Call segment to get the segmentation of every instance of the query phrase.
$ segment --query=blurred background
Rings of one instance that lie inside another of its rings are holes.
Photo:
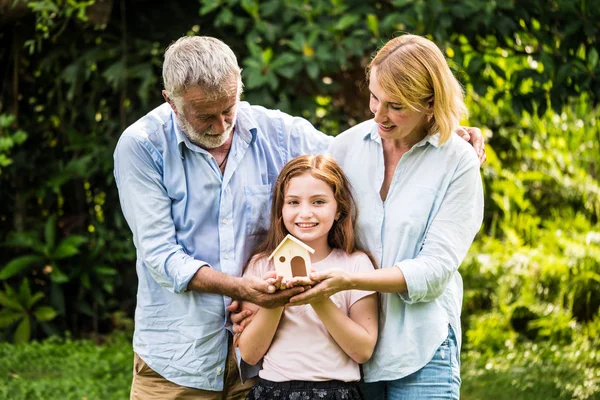
[[[465,89],[470,116],[463,124],[481,127],[486,137],[488,161],[482,168],[486,200],[484,224],[460,270],[464,280],[462,378],[464,399],[600,399],[600,133],[598,107],[600,100],[600,0],[405,0],[383,1],[343,0],[228,0],[159,2],[144,0],[0,0],[0,397],[10,399],[127,399],[132,367],[131,337],[137,284],[132,236],[121,213],[112,171],[114,146],[124,128],[162,102],[161,63],[165,47],[181,35],[210,35],[221,39],[233,48],[243,69],[244,100],[304,117],[332,136],[370,116],[364,70],[375,50],[391,37],[407,32],[427,36],[439,45]]]

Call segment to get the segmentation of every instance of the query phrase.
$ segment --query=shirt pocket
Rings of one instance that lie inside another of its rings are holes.
[[[268,229],[271,207],[271,184],[265,185],[246,185],[244,189],[246,202],[245,206],[246,226],[246,235],[252,235],[265,234]]]
[[[402,194],[402,199],[403,205],[400,209],[402,210],[398,223],[401,230],[404,229],[412,235],[421,235],[425,232],[433,214],[435,209],[435,204],[438,192],[437,188],[423,185],[413,185],[410,189]]]

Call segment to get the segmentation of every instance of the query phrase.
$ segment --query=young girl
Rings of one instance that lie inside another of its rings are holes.
[[[360,378],[359,365],[371,357],[377,338],[377,295],[371,291],[347,290],[324,300],[297,307],[260,308],[253,320],[242,333],[238,341],[242,358],[251,365],[263,360],[258,382],[248,395],[247,399],[362,399],[356,383]],[[357,250],[354,235],[356,209],[347,179],[335,161],[327,156],[302,156],[294,159],[284,166],[275,184],[270,229],[267,237],[249,263],[245,274],[263,277],[281,288],[310,282],[297,278],[285,283],[281,277],[275,278],[274,265],[266,259],[288,233],[296,237],[315,250],[311,257],[312,268],[318,271],[333,267],[350,272],[366,272],[374,269],[369,256]]]

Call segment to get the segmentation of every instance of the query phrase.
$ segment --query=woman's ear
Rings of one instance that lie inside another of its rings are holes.
[[[433,115],[434,107],[434,100],[432,99],[427,103],[427,107],[425,111],[425,112],[430,115]]]

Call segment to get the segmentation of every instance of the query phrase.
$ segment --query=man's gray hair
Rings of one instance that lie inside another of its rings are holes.
[[[165,52],[162,75],[166,92],[169,97],[176,98],[182,95],[189,87],[200,86],[210,96],[216,96],[224,94],[231,95],[231,93],[227,93],[227,83],[233,78],[238,79],[238,95],[241,94],[241,71],[235,55],[229,46],[216,38],[205,36],[185,36],[172,43]]]

